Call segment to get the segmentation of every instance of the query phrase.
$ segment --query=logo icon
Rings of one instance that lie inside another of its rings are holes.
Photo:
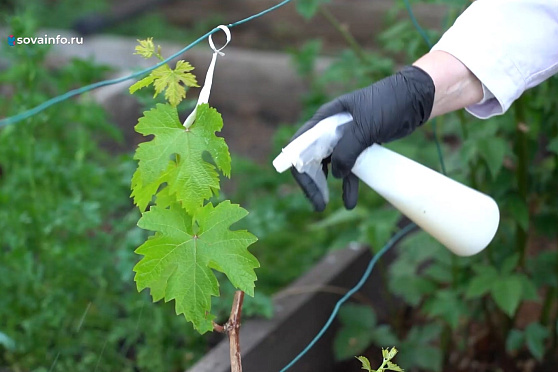
[[[15,44],[15,36],[13,35],[9,35],[7,39],[8,39],[8,45],[10,46],[14,46]]]

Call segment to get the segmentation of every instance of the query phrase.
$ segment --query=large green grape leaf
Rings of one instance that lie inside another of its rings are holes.
[[[158,104],[155,108],[145,113],[136,126],[136,131],[144,135],[155,135],[151,141],[140,144],[134,158],[140,162],[132,180],[132,185],[134,201],[142,211],[146,208],[152,196],[163,182],[168,182],[169,194],[175,194],[177,200],[181,202],[184,208],[191,213],[213,195],[219,188],[219,178],[216,167],[226,176],[230,176],[231,164],[230,154],[224,139],[215,135],[223,126],[221,115],[214,109],[205,104],[198,106],[196,120],[192,126],[187,129],[180,123],[176,108],[166,104]],[[202,156],[207,151],[211,156],[215,165],[204,161]]]
[[[154,301],[164,300],[168,301],[175,300],[176,313],[184,315],[200,333],[212,330],[211,296],[219,296],[219,285],[212,269],[223,272],[235,287],[253,296],[256,277],[254,270],[259,264],[256,258],[246,248],[257,240],[255,236],[244,230],[231,231],[229,226],[247,215],[248,211],[226,200],[215,207],[210,203],[198,209],[193,218],[176,203],[167,209],[156,206],[144,213],[138,224],[140,228],[157,232],[137,249],[136,253],[144,256],[134,268],[136,283],[139,291],[149,287]]]

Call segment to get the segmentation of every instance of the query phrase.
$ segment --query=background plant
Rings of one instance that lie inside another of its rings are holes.
[[[362,363],[362,369],[371,372],[377,372],[394,371],[403,372],[403,370],[396,364],[392,361],[398,352],[398,351],[394,346],[391,350],[386,348],[387,349],[382,349],[382,355],[383,359],[382,363],[378,369],[372,369],[369,360],[365,357],[361,356],[356,358]]]
[[[139,295],[133,284],[134,249],[145,239],[145,234],[135,225],[140,215],[129,202],[129,182],[135,166],[131,156],[112,153],[113,144],[121,139],[120,131],[110,123],[107,113],[86,95],[57,106],[22,123],[0,129],[0,249],[2,256],[0,271],[2,294],[0,301],[0,366],[16,371],[86,371],[181,370],[202,354],[207,344],[206,339],[199,337],[183,318],[176,317],[170,307],[153,307],[148,295]],[[5,65],[0,74],[0,87],[4,99],[0,103],[0,115],[4,117],[34,106],[57,94],[102,79],[108,70],[89,61],[77,60],[51,68],[44,63],[49,48],[40,46],[8,47],[2,44],[2,55]],[[35,19],[31,13],[10,18],[13,34],[33,34]],[[173,331],[183,327],[182,333]]]
[[[450,114],[438,119],[437,134],[443,141],[442,146],[448,173],[452,177],[494,197],[500,206],[502,218],[498,234],[487,250],[471,259],[454,257],[432,239],[421,233],[408,238],[398,249],[398,256],[386,276],[390,292],[403,302],[389,301],[392,316],[379,328],[370,308],[347,307],[341,318],[343,327],[336,340],[336,355],[345,358],[361,353],[371,342],[383,347],[394,343],[401,351],[401,365],[407,369],[416,367],[437,371],[446,367],[456,369],[455,361],[479,360],[485,365],[512,370],[521,368],[521,360],[533,359],[541,368],[552,363],[556,351],[558,263],[558,246],[556,238],[558,223],[558,199],[555,191],[558,184],[558,112],[548,98],[558,93],[558,79],[554,78],[525,94],[506,115],[481,122],[462,112]],[[319,40],[310,41],[293,55],[300,72],[308,81],[312,90],[305,101],[310,112],[326,100],[325,87],[342,86],[330,96],[366,85],[394,70],[394,61],[404,54],[403,63],[410,63],[428,50],[410,21],[395,21],[392,17],[377,39],[385,46],[381,53],[370,53],[349,42],[347,50],[341,53],[324,73],[318,74],[313,67],[321,49]],[[367,195],[360,200],[355,214],[339,210],[315,226],[333,228],[341,235],[345,234],[379,249],[400,219],[396,212],[369,201]],[[439,170],[433,138],[434,127],[427,125],[410,137],[389,145],[394,150]],[[301,1],[298,8],[307,18],[316,15],[326,1]],[[448,24],[467,4],[463,2],[436,1],[448,8]],[[427,34],[435,40],[439,32],[428,30]],[[404,9],[400,3],[391,16]],[[497,357],[481,357],[484,352]]]
[[[254,296],[255,268],[259,267],[258,261],[248,252],[247,247],[256,241],[256,237],[245,230],[230,231],[229,227],[247,215],[247,211],[227,200],[216,203],[209,201],[220,189],[218,170],[229,178],[231,170],[231,160],[228,148],[223,138],[216,136],[223,126],[221,115],[207,104],[199,104],[195,109],[195,118],[192,124],[180,124],[176,107],[185,97],[187,87],[198,87],[191,64],[180,59],[174,69],[164,64],[130,87],[130,93],[153,84],[155,96],[164,91],[169,104],[159,104],[140,118],[135,130],[144,135],[154,135],[153,140],[140,144],[135,155],[139,165],[132,178],[132,196],[143,215],[138,224],[141,228],[157,232],[135,251],[144,256],[135,267],[135,278],[139,291],[149,286],[154,302],[163,299],[176,301],[176,312],[185,316],[201,334],[216,328],[211,309],[211,297],[219,297],[219,284],[213,270],[223,273],[241,293],[239,306],[242,307],[243,291]],[[161,46],[155,47],[151,37],[140,41],[135,51],[146,59],[155,56],[162,61]],[[211,157],[210,162],[203,158],[206,154]]]
[[[15,369],[49,370],[55,360],[53,370],[94,370],[98,364],[110,370],[181,370],[206,349],[205,339],[192,337],[196,333],[166,305],[153,305],[148,297],[137,294],[130,275],[135,259],[131,252],[146,237],[133,225],[139,216],[128,203],[128,181],[134,169],[130,157],[117,158],[98,145],[102,131],[116,132],[105,124],[104,115],[85,97],[52,109],[20,125],[0,130],[0,180],[2,272],[3,300],[0,312],[0,362]],[[556,249],[557,114],[551,98],[556,96],[557,83],[554,79],[529,92],[506,116],[480,122],[461,112],[440,118],[437,126],[449,175],[496,197],[503,213],[502,226],[494,246],[478,257],[467,259],[453,257],[421,233],[401,245],[396,262],[384,272],[395,299],[386,291],[391,317],[378,317],[368,308],[349,307],[341,318],[344,327],[336,343],[338,355],[358,356],[369,344],[398,347],[401,366],[407,369],[441,370],[455,362],[476,360],[485,366],[513,370],[512,357],[519,362],[540,359],[539,370],[551,364],[556,345],[556,316],[557,266]],[[344,247],[350,241],[362,241],[378,250],[394,230],[400,216],[371,191],[362,190],[357,210],[350,214],[341,208],[337,185],[332,186],[332,202],[326,214],[314,215],[297,186],[264,167],[233,156],[232,163],[238,178],[250,179],[219,193],[245,205],[252,212],[236,226],[254,232],[260,239],[251,250],[261,262],[257,300],[289,283],[329,249]],[[301,122],[330,97],[391,74],[399,64],[408,63],[428,50],[409,21],[388,19],[385,32],[378,36],[385,47],[379,52],[360,51],[349,43],[323,74],[315,69],[315,59],[324,54],[319,39],[292,53],[296,65],[311,87]],[[2,70],[2,95],[11,98],[0,102],[1,115],[13,114],[78,85],[99,79],[102,72],[90,62],[75,61],[68,65],[48,68],[41,63],[45,49],[4,49],[1,57],[10,59],[9,68]],[[427,125],[408,139],[389,145],[397,151],[439,170],[432,126]],[[293,124],[278,131],[273,155],[287,142],[297,126]],[[230,308],[221,301],[212,303],[213,313],[224,320]],[[448,24],[468,2],[448,3]],[[254,311],[270,314],[269,300],[256,303]],[[30,195],[31,174],[41,175],[35,195]],[[42,231],[44,225],[28,222],[28,214],[37,222],[55,224],[57,229]],[[311,17],[323,1],[306,1]],[[150,94],[139,91],[148,110],[154,105]],[[220,288],[232,299],[234,289],[224,281]],[[14,20],[14,33],[31,32],[24,29]],[[427,30],[434,41],[440,32]],[[91,212],[84,217],[81,212],[85,205]],[[354,322],[358,314],[369,320]],[[74,263],[78,261],[88,264],[86,269]],[[61,190],[53,185],[70,184]],[[398,5],[391,16],[403,10]]]

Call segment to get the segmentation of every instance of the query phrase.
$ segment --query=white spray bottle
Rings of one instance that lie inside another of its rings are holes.
[[[461,256],[473,255],[484,249],[492,240],[497,230],[499,222],[499,210],[495,201],[490,197],[375,143],[363,152],[357,159],[352,171],[359,178],[388,201],[401,212],[454,253]],[[321,169],[321,160],[330,155],[340,136],[339,128],[353,119],[349,113],[340,113],[323,120],[285,147],[272,163],[278,172],[283,172],[294,165],[299,172],[304,172],[313,178],[327,201],[328,193],[326,181]]]

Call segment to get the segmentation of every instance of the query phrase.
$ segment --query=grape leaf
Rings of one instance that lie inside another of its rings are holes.
[[[369,360],[365,357],[364,356],[360,356],[358,357],[354,357],[357,359],[361,362],[362,366],[362,368],[361,369],[371,372],[373,371],[370,364]]]
[[[133,159],[140,160],[132,181],[132,185],[134,201],[143,212],[154,193],[162,183],[167,182],[170,194],[175,194],[177,199],[188,212],[193,213],[195,209],[199,207],[219,189],[219,178],[216,168],[220,169],[225,176],[229,177],[231,168],[231,160],[228,148],[223,138],[217,137],[214,133],[221,130],[223,124],[221,116],[217,111],[206,104],[198,106],[196,121],[187,131],[179,121],[176,108],[163,104],[158,104],[155,108],[145,113],[135,128],[140,134],[156,136],[150,141],[140,144]],[[215,165],[206,162],[201,158],[204,152],[210,153]]]
[[[138,90],[149,86],[153,83],[155,90],[154,98],[165,90],[165,98],[171,105],[176,107],[186,96],[186,87],[199,87],[194,74],[190,73],[194,68],[191,64],[183,60],[177,61],[174,71],[166,63],[153,70],[149,75],[138,81],[129,87],[129,92],[132,94]],[[135,48],[135,54],[139,54],[145,58],[149,58],[155,55],[162,61],[161,50],[160,44],[157,48],[157,52],[152,38],[148,38],[144,40],[138,40],[139,44]]]
[[[155,48],[152,37],[142,40],[137,40],[139,44],[135,47],[135,51],[134,55],[140,55],[146,59],[151,57],[155,52]]]
[[[387,368],[392,371],[399,372],[403,372],[403,369],[401,367],[394,363],[389,361],[387,361]]]
[[[133,94],[138,90],[149,86],[154,82],[155,78],[153,74],[149,74],[149,75],[133,84],[129,87],[129,90],[130,94]]]
[[[184,86],[191,87],[198,87],[195,75],[188,72],[194,69],[188,62],[182,60],[178,61],[174,70],[170,68],[166,63],[152,71],[149,75],[130,86],[129,91],[132,94],[138,90],[153,84],[155,89],[154,98],[165,90],[165,97],[172,106],[177,106],[186,96],[186,90]]]
[[[197,87],[199,86],[194,75],[188,72],[194,69],[187,61],[180,60],[178,61],[174,70],[170,68],[167,64],[163,65],[152,71],[151,75],[154,77],[153,83],[155,90],[154,98],[165,89],[165,97],[171,105],[176,106],[186,97],[186,89],[180,83],[182,82],[185,86],[192,87]]]
[[[143,187],[134,187],[131,196],[133,197],[136,204],[142,212],[146,209],[149,203],[157,192],[161,184],[167,182],[169,174],[173,171],[176,166],[176,163],[170,160],[167,169],[160,175],[156,181],[148,184]],[[133,175],[132,180],[132,185],[136,185],[140,184],[141,173],[136,171]],[[160,202],[156,204],[161,205]]]
[[[139,291],[149,287],[154,301],[158,301],[164,298],[166,302],[175,300],[176,313],[184,315],[201,334],[212,330],[211,296],[219,296],[219,284],[212,269],[223,272],[235,287],[253,296],[256,277],[254,269],[260,266],[256,258],[246,248],[257,240],[255,236],[244,230],[230,231],[229,226],[247,215],[248,211],[225,200],[215,207],[210,203],[199,209],[192,217],[176,203],[167,209],[156,206],[145,212],[138,223],[139,228],[157,232],[137,249],[136,253],[144,256],[134,268],[137,287]]]
[[[393,346],[391,350],[388,348],[385,349],[386,354],[384,354],[384,349],[382,349],[382,351],[384,359],[389,360],[393,359],[398,352],[398,350],[394,347]]]

